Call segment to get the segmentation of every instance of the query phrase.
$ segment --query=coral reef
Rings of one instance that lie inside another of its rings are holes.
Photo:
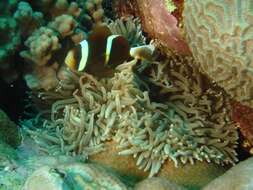
[[[236,150],[238,142],[238,125],[247,143],[253,145],[251,124],[252,118],[252,89],[252,59],[251,21],[252,11],[246,11],[249,0],[235,4],[235,0],[227,6],[220,1],[181,0],[135,0],[131,1],[83,0],[70,1],[66,0],[12,1],[8,4],[9,10],[0,13],[0,32],[5,37],[0,42],[0,77],[11,82],[17,78],[21,72],[29,87],[32,101],[27,106],[35,104],[38,115],[20,122],[21,129],[17,128],[0,109],[0,189],[9,190],[13,183],[17,189],[24,185],[23,190],[56,189],[132,189],[137,181],[144,180],[135,186],[135,189],[153,188],[158,189],[199,189],[224,172],[238,161]],[[151,59],[142,59],[133,56],[113,70],[112,76],[99,78],[99,67],[94,64],[94,73],[73,71],[64,64],[65,55],[76,45],[90,34],[101,23],[107,24],[113,34],[125,36],[131,48],[149,44],[155,47]],[[225,14],[230,13],[230,9],[238,12],[238,18],[226,16],[227,20],[220,19]],[[183,24],[190,49],[183,38],[181,28]],[[185,3],[184,24],[181,18]],[[127,180],[126,185],[118,179],[122,177]],[[109,14],[103,7],[116,11]],[[231,103],[231,97],[240,102]],[[18,64],[22,67],[15,73]],[[19,147],[21,139],[20,130],[22,133],[22,143]],[[219,19],[215,24],[212,19]],[[239,92],[239,85],[244,85]],[[230,21],[236,25],[228,25]],[[224,30],[219,24],[226,26]],[[7,143],[17,149],[12,149]],[[115,177],[114,172],[120,177]]]
[[[217,0],[208,0],[204,1],[198,0],[190,0],[185,2],[184,15],[184,27],[188,42],[194,56],[201,70],[214,80],[230,94],[232,98],[234,98],[245,105],[253,107],[253,74],[252,70],[253,66],[252,42],[252,34],[253,28],[251,19],[253,15],[252,8],[252,0],[236,1],[234,0],[229,3]]]
[[[3,141],[8,144],[14,147],[17,147],[21,142],[21,135],[18,128],[16,124],[10,120],[6,114],[0,108],[0,137],[1,141]]]
[[[253,158],[249,158],[249,159],[240,163],[229,170],[226,173],[219,177],[214,180],[204,188],[202,189],[205,190],[225,190],[229,189],[238,190],[249,190],[253,188],[253,181],[252,177],[253,169]]]
[[[103,168],[96,165],[90,164],[79,164],[75,163],[73,164],[63,165],[59,165],[56,167],[50,167],[46,166],[39,169],[34,172],[27,180],[23,188],[25,190],[42,190],[47,189],[54,190],[77,189],[94,189],[117,190],[127,190],[127,187],[117,178]]]

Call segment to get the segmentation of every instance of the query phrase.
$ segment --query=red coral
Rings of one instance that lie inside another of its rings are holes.
[[[232,116],[233,120],[239,123],[239,127],[242,134],[249,142],[253,147],[253,109],[249,107],[245,106],[238,102],[234,102],[236,101],[232,102]]]
[[[165,2],[162,0],[136,0],[139,10],[139,15],[141,19],[144,30],[146,31],[151,38],[156,39],[157,39],[159,43],[160,43],[167,48],[171,50],[173,50],[180,54],[190,54],[190,51],[188,46],[184,40],[181,34],[180,29],[177,25],[178,25],[178,20],[171,14],[169,12],[166,7]]]

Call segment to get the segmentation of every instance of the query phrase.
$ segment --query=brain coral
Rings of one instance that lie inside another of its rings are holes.
[[[184,24],[187,40],[194,56],[197,60],[201,69],[206,73],[230,94],[232,97],[246,105],[253,107],[253,36],[253,8],[252,0],[204,0],[189,0],[185,2],[184,17]]]

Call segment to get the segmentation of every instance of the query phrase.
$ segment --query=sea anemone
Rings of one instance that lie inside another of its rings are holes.
[[[126,17],[118,19],[117,19],[114,21],[110,21],[108,25],[113,34],[121,35],[125,37],[128,40],[131,47],[135,47],[137,46],[144,45],[146,40],[146,39],[143,34],[140,21],[138,18],[135,18],[131,16],[132,17]]]
[[[133,155],[137,160],[137,166],[146,171],[150,170],[150,177],[159,172],[160,167],[168,159],[173,160],[177,167],[180,162],[184,164],[189,163],[193,164],[195,160],[214,162],[219,164],[232,163],[236,160],[234,149],[237,138],[237,134],[233,125],[226,121],[225,117],[218,114],[214,115],[212,119],[217,119],[220,123],[216,123],[209,121],[205,122],[205,117],[201,117],[202,113],[210,111],[206,107],[205,101],[210,104],[209,100],[202,100],[205,110],[194,108],[193,112],[186,112],[192,109],[186,107],[174,100],[163,103],[152,102],[147,91],[143,92],[134,85],[134,80],[133,67],[138,62],[135,60],[119,65],[113,78],[106,78],[97,80],[95,76],[84,73],[80,76],[79,85],[71,98],[57,101],[53,104],[51,114],[51,119],[44,121],[43,127],[35,129],[29,128],[25,129],[40,145],[48,154],[69,154],[73,155],[80,154],[86,156],[100,152],[105,150],[103,144],[107,141],[115,140],[118,144],[118,150],[120,155]],[[182,81],[178,83],[181,84],[186,81],[180,74]],[[184,86],[183,90],[187,90],[188,86]],[[176,90],[171,87],[172,91]],[[190,85],[187,83],[182,85]]]

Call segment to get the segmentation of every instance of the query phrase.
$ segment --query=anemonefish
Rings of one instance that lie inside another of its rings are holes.
[[[112,34],[109,28],[105,25],[101,25],[94,28],[87,40],[82,41],[68,52],[65,58],[65,64],[72,70],[80,72],[84,71],[90,74],[92,74],[100,78],[105,77],[112,76],[116,67],[126,61],[132,58],[137,59],[150,59],[154,50],[154,46],[150,45],[143,46],[131,48],[128,42],[124,37],[120,35],[116,35]]]

